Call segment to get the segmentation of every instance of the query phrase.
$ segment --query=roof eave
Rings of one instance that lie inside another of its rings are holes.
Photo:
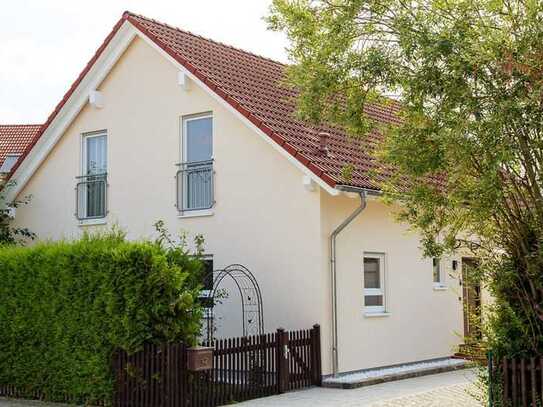
[[[358,193],[363,192],[367,194],[367,195],[380,196],[384,193],[380,190],[365,188],[348,185],[343,184],[339,184],[335,186],[335,189],[342,192],[347,192]]]

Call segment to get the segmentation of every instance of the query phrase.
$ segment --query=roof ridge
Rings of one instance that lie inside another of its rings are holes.
[[[283,67],[288,67],[288,64],[283,63],[268,57],[237,47],[200,35],[190,31],[186,30],[180,28],[146,16],[137,13],[131,12],[127,10],[123,14],[123,18],[131,17],[138,18],[157,24],[164,26],[168,28],[200,39],[237,51],[254,57],[259,59],[279,65]]]

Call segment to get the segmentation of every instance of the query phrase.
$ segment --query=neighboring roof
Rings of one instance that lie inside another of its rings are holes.
[[[5,159],[8,155],[21,155],[37,135],[40,129],[41,125],[30,124],[4,125],[0,124],[0,166],[4,163]]]
[[[379,190],[380,181],[392,171],[379,164],[372,155],[373,145],[382,137],[375,131],[364,142],[350,138],[340,129],[325,126],[317,128],[295,118],[295,102],[296,92],[283,84],[287,66],[269,59],[216,42],[136,14],[126,11],[51,114],[36,136],[24,151],[24,158],[51,124],[126,20],[206,85],[221,98],[256,126],[295,159],[329,186],[346,185]],[[399,104],[394,103],[387,107],[370,106],[365,113],[384,123],[398,123],[396,113]],[[329,132],[327,155],[319,150],[319,131]],[[347,166],[352,166],[353,170],[349,180],[342,179],[342,171]],[[21,158],[12,170],[12,175],[22,163]],[[369,173],[377,169],[378,175]]]

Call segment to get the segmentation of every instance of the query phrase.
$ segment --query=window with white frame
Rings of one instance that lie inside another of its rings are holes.
[[[0,167],[0,174],[5,174],[9,173],[21,155],[19,154],[8,154]]]
[[[433,282],[435,286],[442,286],[443,282],[442,280],[441,259],[439,258],[434,258],[432,259],[433,273]]]
[[[77,178],[77,216],[79,220],[102,218],[106,216],[107,212],[106,204],[107,180],[107,133],[103,131],[83,134],[81,154],[82,160],[81,165],[82,175]]]
[[[187,116],[182,119],[182,158],[177,176],[178,190],[177,206],[181,212],[185,211],[210,209],[214,203],[213,170],[213,119],[210,113]]]
[[[363,270],[364,278],[364,301],[365,311],[368,313],[385,313],[385,255],[382,253],[364,253],[364,260]]]

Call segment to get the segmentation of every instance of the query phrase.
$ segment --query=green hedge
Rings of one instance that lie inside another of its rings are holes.
[[[80,241],[40,243],[30,248],[6,247],[0,249],[0,385],[13,385],[30,397],[34,391],[39,391],[47,400],[60,401],[67,395],[75,402],[92,403],[111,400],[113,384],[111,357],[116,347],[132,352],[138,350],[145,341],[156,342],[183,340],[194,343],[199,331],[202,312],[197,301],[202,263],[183,249],[166,249],[158,242],[127,242],[119,232],[100,236],[84,236]]]

